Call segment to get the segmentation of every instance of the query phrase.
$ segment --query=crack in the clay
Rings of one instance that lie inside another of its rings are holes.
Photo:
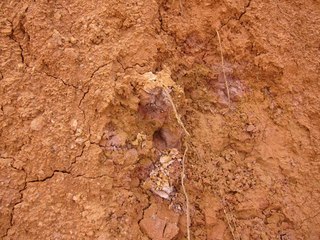
[[[248,1],[244,7],[243,11],[240,12],[239,16],[232,16],[224,23],[222,23],[218,30],[220,30],[224,27],[228,25],[231,20],[234,20],[241,21],[241,18],[247,13],[248,7],[249,9],[253,0],[248,0]]]
[[[26,65],[28,67],[30,66],[26,63],[25,58],[24,47],[23,49],[21,42],[16,39],[14,35],[13,22],[15,20],[8,20],[11,25],[11,32],[9,36],[9,38],[15,42],[18,46],[20,50],[20,55],[22,64]],[[28,6],[25,9],[23,13],[25,15],[26,15],[32,2],[30,2]],[[24,29],[21,29],[23,32],[25,34],[30,38],[28,33],[25,30],[24,26],[22,24],[23,28]],[[34,1],[35,3],[35,0]]]
[[[129,69],[132,69],[138,66],[142,68],[146,66],[145,64],[136,63],[130,66],[124,66],[122,62],[120,61],[118,57],[116,59],[117,63],[119,63],[121,67],[124,72]]]
[[[158,7],[158,16],[159,14],[158,18],[160,26],[160,31],[167,32],[164,30],[163,23],[163,19],[161,11],[162,4],[160,3]]]
[[[107,174],[104,174],[96,176],[85,176],[85,174],[81,174],[73,176],[75,178],[83,178],[92,180],[97,179],[99,179],[105,177],[111,177]]]
[[[145,193],[143,194],[147,196],[147,200],[148,200],[147,204],[142,210],[142,215],[140,219],[136,219],[138,220],[137,222],[139,226],[140,230],[141,230],[140,222],[144,219],[145,213],[145,212],[151,205],[151,196],[149,194]],[[143,184],[140,180],[138,188],[143,189],[143,187],[141,185]]]
[[[90,142],[91,145],[95,145],[102,149],[104,148],[104,146],[96,142],[90,141]]]
[[[20,198],[17,201],[13,206],[10,215],[10,225],[6,231],[5,236],[4,234],[3,238],[7,236],[8,236],[8,234],[13,225],[14,225],[13,222],[15,207],[23,202],[23,191],[26,190],[27,186],[27,173],[24,168],[20,169],[15,168],[11,163],[11,167],[15,169],[23,172],[24,174],[24,181],[23,185],[21,189],[19,189]],[[15,160],[13,157],[12,159],[15,161]]]
[[[162,232],[162,237],[165,238],[165,231],[167,227],[167,222],[165,222],[165,225]]]
[[[240,13],[239,17],[235,18],[239,21],[240,21],[244,14],[245,15],[247,13],[247,9],[250,7],[251,3],[253,0],[249,0],[245,6],[244,5],[244,10]]]
[[[62,85],[66,85],[65,86],[74,88],[76,90],[81,90],[78,86],[68,83],[64,80],[58,77],[48,73],[44,71],[43,73],[49,77],[53,78],[57,80],[58,80],[64,84]],[[41,74],[40,70],[39,72],[38,70],[37,72]]]
[[[15,42],[18,46],[20,50],[20,55],[22,64],[25,64],[27,66],[29,65],[25,63],[24,50],[20,42],[15,38],[13,34],[13,29],[11,33],[9,36],[9,38]],[[12,22],[10,22],[11,24],[12,26]]]
[[[82,112],[84,120],[86,119],[86,115],[84,110],[81,106],[82,102],[89,91],[91,89],[89,88],[86,90],[84,90],[80,87],[79,86],[68,83],[64,80],[60,78],[50,74],[44,71],[43,73],[49,77],[53,78],[62,82],[65,86],[74,88],[76,91],[80,91],[84,94],[83,95],[80,100],[77,106],[80,111]],[[41,74],[41,72],[37,71],[37,72]]]
[[[103,64],[97,67],[92,73],[90,77],[90,81],[98,71],[111,63],[111,61],[108,62]]]
[[[70,174],[73,177],[82,177],[88,179],[97,179],[103,177],[107,175],[103,175],[95,177],[75,176],[72,175],[71,172],[72,165],[76,163],[77,159],[78,158],[79,158],[83,155],[86,144],[86,142],[82,145],[82,149],[80,153],[75,157],[73,162],[71,163],[70,168],[69,170],[54,170],[51,175],[48,176],[42,179],[32,180],[27,181],[27,173],[23,167],[20,169],[16,168],[11,162],[10,166],[14,169],[19,171],[23,171],[24,175],[24,182],[22,187],[19,191],[20,197],[17,202],[13,205],[12,210],[10,216],[10,225],[6,231],[6,233],[1,237],[7,237],[10,230],[13,226],[14,224],[13,220],[15,212],[15,209],[17,205],[22,203],[23,201],[23,192],[26,190],[29,183],[40,183],[45,182],[50,179],[53,178],[56,173]],[[0,156],[0,158],[7,159],[11,159],[9,160],[15,161],[16,160],[12,157],[4,157]]]
[[[318,211],[318,212],[311,216],[306,218],[301,221],[300,228],[298,229],[301,229],[303,224],[307,221],[315,218],[319,215],[320,215],[320,211]]]
[[[83,94],[78,104],[78,109],[82,112],[84,119],[85,120],[86,120],[86,116],[85,109],[81,108],[83,107],[81,106],[84,99],[89,92],[90,91],[90,87],[87,87],[89,88],[85,91],[81,91],[83,92]]]
[[[180,45],[177,40],[175,35],[169,32],[164,27],[164,20],[163,16],[162,9],[164,9],[163,5],[166,3],[167,3],[167,1],[163,1],[158,4],[158,17],[160,29],[160,33],[159,33],[160,35],[162,31],[166,36],[171,38],[175,44],[175,50],[179,51],[178,50],[178,46]]]
[[[83,95],[80,100],[78,106],[82,111],[84,111],[81,107],[83,101],[86,96],[89,92],[90,91],[90,87],[87,87],[89,88],[85,91],[83,91]]]
[[[118,59],[118,58],[117,56],[116,60],[120,65],[123,70],[124,72],[125,70],[125,68],[121,61]]]
[[[85,90],[80,89],[83,93],[83,94],[80,100],[79,99],[78,107],[81,111],[84,117],[84,120],[86,120],[86,116],[85,109],[83,109],[81,105],[84,100],[86,96],[89,92],[90,90],[90,86],[88,86],[89,87]],[[82,85],[85,86],[86,86],[91,82],[97,72],[101,70],[103,68],[107,66],[112,62],[110,61],[108,62],[103,64],[97,67],[91,74],[89,80],[88,80]]]
[[[148,199],[148,203],[147,206],[142,209],[142,215],[140,219],[137,220],[139,221],[137,221],[139,226],[140,226],[140,222],[143,220],[145,213],[145,212],[151,205],[151,203],[150,196],[146,193]],[[142,184],[140,182],[139,187],[142,187],[140,185]]]
[[[88,139],[83,143],[82,148],[80,154],[76,155],[74,159],[71,163],[69,167],[69,173],[73,172],[72,171],[72,166],[77,163],[78,158],[81,158],[82,157],[86,147],[87,143],[87,141],[88,143],[90,138],[88,136]]]
[[[28,181],[26,182],[27,184],[32,183],[44,182],[52,178],[55,174],[56,173],[72,174],[71,173],[71,172],[67,170],[54,170],[51,175],[48,176],[41,179],[33,180]]]
[[[109,65],[112,61],[108,61],[110,62],[104,63],[102,64],[97,67],[91,74],[89,78],[83,85],[84,86],[85,86],[90,83],[97,72],[101,70],[99,69],[101,69]]]

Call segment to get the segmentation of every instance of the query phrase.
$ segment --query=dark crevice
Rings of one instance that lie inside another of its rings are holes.
[[[55,174],[55,173],[59,173],[70,174],[70,171],[64,170],[54,170],[52,174],[51,175],[41,179],[27,181],[27,184],[30,183],[44,182],[52,178]]]
[[[233,16],[229,18],[226,22],[222,24],[218,30],[220,30],[224,27],[228,25],[231,20],[234,20],[241,21],[241,18],[247,13],[248,7],[249,9],[253,0],[249,0],[245,6],[244,7],[243,12],[242,10],[238,16]]]
[[[86,116],[85,111],[82,107],[83,106],[81,106],[84,99],[89,92],[90,90],[89,86],[88,89],[85,91],[83,91],[83,94],[79,102],[78,107],[81,112],[82,112],[84,119],[85,120],[86,120]]]
[[[86,176],[83,174],[79,175],[75,175],[74,178],[83,178],[92,180],[101,178],[106,177],[111,177],[107,174],[105,174],[97,176],[91,176],[93,177]]]
[[[116,60],[120,65],[123,70],[124,72],[126,68],[125,67],[119,59],[117,56]]]
[[[25,64],[28,68],[28,64],[25,63],[24,50],[20,42],[14,37],[13,32],[13,30],[9,36],[9,38],[15,42],[18,46],[20,50],[20,55],[22,64]]]
[[[91,145],[95,145],[99,147],[100,148],[105,148],[105,146],[104,146],[99,143],[90,141],[90,142]]]
[[[19,44],[18,42],[21,53],[20,56],[21,54],[21,59],[23,64],[25,64],[24,51],[20,43]],[[27,64],[26,63],[26,65],[27,65]]]
[[[23,202],[23,191],[26,190],[27,186],[27,173],[24,168],[20,169],[15,168],[11,163],[11,167],[17,170],[19,170],[23,171],[24,175],[24,182],[22,187],[19,191],[20,198],[17,201],[13,206],[12,209],[10,216],[10,227],[6,230],[6,234],[2,237],[6,237],[7,236],[9,231],[14,224],[13,222],[15,207],[19,204]],[[13,160],[15,160],[14,158]]]
[[[78,107],[81,112],[82,112],[84,119],[85,121],[86,117],[84,109],[81,108],[81,105],[83,100],[89,91],[89,88],[85,91],[79,87],[75,85],[67,83],[67,82],[60,78],[50,74],[46,72],[43,73],[49,77],[53,78],[62,82],[65,86],[74,88],[77,91],[81,91],[83,94],[79,102]],[[39,73],[41,74],[42,73],[38,71],[38,73]]]
[[[140,222],[143,220],[145,213],[145,212],[151,205],[151,200],[149,195],[147,195],[148,199],[148,203],[147,206],[142,209],[142,215],[140,219],[138,219],[138,223],[140,226]],[[142,186],[138,186],[141,187],[142,189]]]
[[[163,27],[163,19],[161,11],[162,5],[159,5],[158,10],[158,18],[160,25],[160,31],[166,32],[165,31]]]
[[[90,81],[98,71],[106,66],[110,64],[110,62],[103,64],[97,67],[92,73],[90,77]]]
[[[91,83],[92,78],[93,79],[97,72],[101,71],[99,70],[107,66],[112,62],[110,61],[108,62],[103,64],[97,67],[91,74],[89,80],[86,81],[83,85],[83,86],[87,86],[90,81]]]
[[[129,69],[132,69],[136,67],[140,67],[142,68],[146,66],[147,65],[143,64],[137,63],[130,66],[124,66],[123,63],[118,59],[120,58],[116,58],[116,60],[119,64],[121,67],[123,71],[125,71]]]
[[[62,79],[56,76],[50,74],[46,72],[42,72],[49,77],[53,78],[60,81],[61,82],[66,86],[69,87],[71,87],[77,90],[81,90],[80,89],[78,86],[71,84],[68,83]],[[38,73],[42,74],[41,73],[41,72],[38,71]]]
[[[166,238],[165,237],[165,231],[167,227],[167,222],[166,222],[162,232],[162,237]]]
[[[13,26],[13,21],[15,20],[7,20],[10,22],[11,26],[11,32],[9,36],[9,38],[15,42],[18,46],[20,50],[20,55],[22,64],[27,65],[25,66],[29,67],[25,60],[25,51],[21,43],[15,36]],[[27,36],[28,40],[30,40],[30,36],[29,35],[26,31],[24,26],[21,22],[21,18],[19,21],[20,26],[20,30],[24,33],[23,34]],[[22,14],[25,18],[25,16],[27,13],[31,4],[31,1],[28,6],[25,8],[23,13]]]
[[[72,166],[77,163],[78,158],[81,158],[84,152],[85,148],[87,144],[88,141],[89,143],[89,140],[86,140],[83,144],[80,154],[77,155],[71,163],[70,168],[69,166],[70,171],[69,169],[70,174],[72,170]]]
[[[236,18],[239,22],[243,16],[243,15],[247,13],[247,9],[250,7],[252,0],[249,0],[247,4],[245,5],[244,10],[240,13],[239,17]]]
[[[164,26],[165,26],[165,21],[163,15],[163,10],[164,12],[166,11],[164,5],[165,3],[166,5],[167,1],[163,1],[158,4],[158,17],[160,29],[160,33],[159,34],[163,33],[164,34],[172,39],[175,44],[175,49],[178,50],[178,46],[180,45],[177,40],[175,35],[167,31]],[[180,16],[182,14],[181,12]]]

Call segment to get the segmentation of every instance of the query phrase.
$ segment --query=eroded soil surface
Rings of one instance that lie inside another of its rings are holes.
[[[97,239],[160,240],[187,239],[186,202],[181,183],[181,174],[185,160],[185,186],[190,200],[191,238],[197,240],[301,239],[320,240],[320,104],[319,100],[320,48],[320,5],[318,1],[206,0],[77,0],[23,0],[19,1],[1,0],[0,5],[0,238],[5,239]],[[229,105],[223,72],[225,72],[230,94]],[[218,35],[220,35],[224,61],[222,65]]]

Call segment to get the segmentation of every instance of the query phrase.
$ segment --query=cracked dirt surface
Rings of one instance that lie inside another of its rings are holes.
[[[320,4],[316,1],[286,1],[278,2],[253,0],[245,1],[175,0],[65,1],[26,0],[16,1],[3,0],[0,4],[0,239],[124,239],[159,240],[186,239],[185,199],[179,181],[174,182],[174,195],[164,199],[155,194],[146,183],[164,150],[175,148],[182,153],[187,142],[189,149],[187,153],[185,185],[190,199],[191,239],[225,240],[230,239],[279,239],[283,240],[304,239],[316,240],[320,238],[320,150],[320,104],[318,99],[320,66]],[[146,87],[155,76],[175,83],[170,89],[173,100],[190,137],[186,138],[160,87],[146,91]],[[216,31],[220,33],[231,97],[230,109],[225,88]]]

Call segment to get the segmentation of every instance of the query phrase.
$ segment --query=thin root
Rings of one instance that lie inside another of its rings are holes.
[[[189,198],[186,189],[184,181],[185,181],[185,165],[186,155],[188,150],[188,146],[186,142],[185,146],[185,149],[182,161],[182,162],[181,183],[184,196],[185,196],[186,204],[187,232],[187,240],[191,240],[190,228],[191,224],[190,211],[190,207]],[[165,86],[164,88],[164,92],[171,104],[176,118],[178,123],[184,131],[188,138],[190,136],[189,132],[186,129],[183,123],[180,118],[175,105],[171,96],[167,88]]]
[[[235,224],[234,220],[230,218],[230,217],[227,212],[226,207],[227,205],[230,213],[231,212],[228,204],[227,204],[222,196],[221,190],[220,192],[220,196],[223,206],[223,211],[229,227],[231,233],[234,240],[238,240],[238,235],[236,231]],[[235,226],[232,226],[233,225]]]
[[[224,60],[222,46],[220,35],[217,29],[216,31],[219,43],[220,49],[221,62],[223,74],[225,83],[226,91],[227,91],[228,103],[230,104],[231,100],[230,102],[230,97],[229,84],[227,80],[225,69],[224,62]]]
[[[164,86],[164,91],[168,99],[171,104],[176,118],[178,123],[182,128],[187,136],[190,136],[189,132],[186,129],[183,123],[180,118],[175,105],[169,92],[167,88],[165,87]]]
[[[180,12],[182,16],[183,13],[183,7],[182,2],[183,1],[179,0]]]
[[[186,144],[184,153],[182,161],[182,166],[181,179],[181,183],[183,191],[186,201],[186,209],[187,227],[187,239],[190,240],[191,238],[190,231],[191,221],[190,214],[189,199],[185,186],[184,182],[185,178],[185,162],[186,156],[188,149],[188,148],[187,144]]]

